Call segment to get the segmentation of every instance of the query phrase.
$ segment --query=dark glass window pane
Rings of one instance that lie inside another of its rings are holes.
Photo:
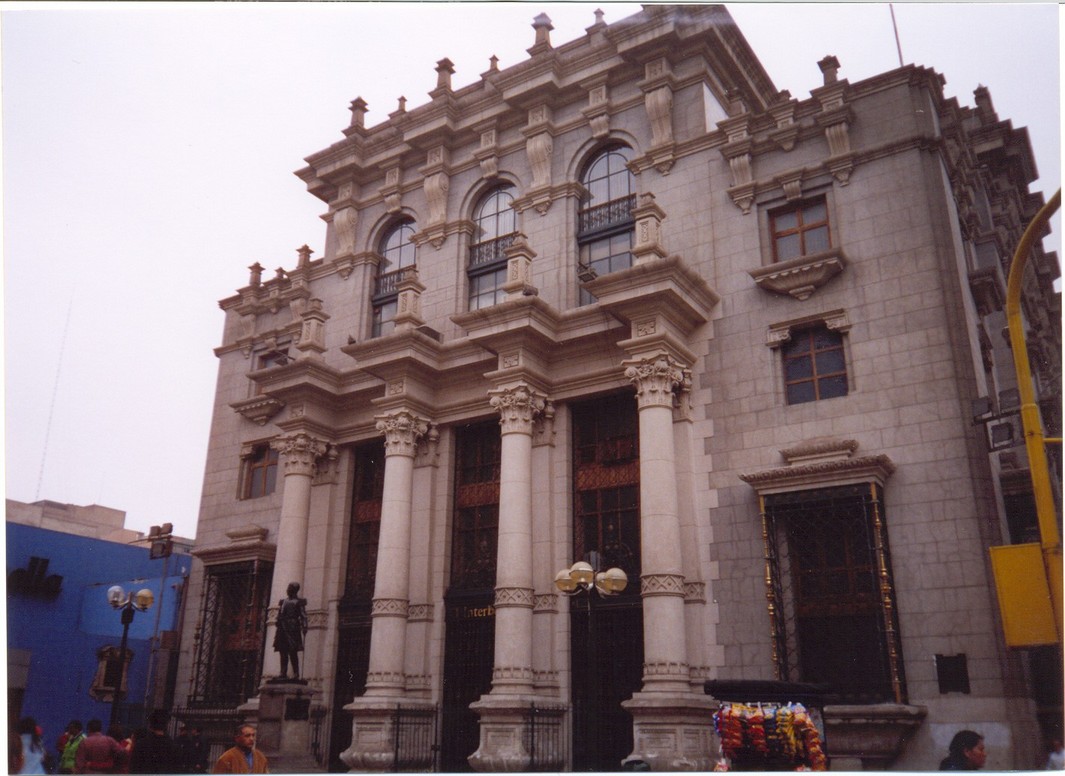
[[[812,204],[806,207],[803,212],[803,218],[804,224],[810,225],[825,221],[827,218],[827,208],[824,201]]]
[[[824,226],[805,232],[805,254],[811,254],[829,250],[830,245],[829,242],[829,232],[827,226]]]
[[[798,225],[798,216],[797,212],[794,211],[778,214],[774,218],[774,227],[775,231],[780,232],[795,229]]]
[[[783,261],[800,256],[800,236],[797,234],[791,234],[777,239],[776,245],[778,261]]]
[[[843,352],[841,349],[818,352],[816,358],[816,364],[818,375],[826,375],[843,371],[844,369],[844,361]]]
[[[824,378],[818,381],[820,398],[830,398],[848,395],[847,380],[845,375],[843,376]]]
[[[811,377],[813,374],[812,362],[809,356],[786,359],[784,363],[785,371],[785,379],[789,382]]]
[[[814,387],[812,382],[804,382],[787,386],[787,398],[788,404],[793,404],[810,402],[815,400]]]
[[[842,336],[838,333],[825,328],[821,328],[813,330],[813,345],[818,350],[822,350],[837,347],[841,347],[842,341]]]

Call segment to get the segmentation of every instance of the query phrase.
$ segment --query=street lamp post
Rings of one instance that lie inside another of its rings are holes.
[[[124,696],[123,685],[126,674],[126,657],[129,627],[134,618],[135,611],[146,611],[151,607],[154,601],[154,596],[150,589],[144,588],[133,594],[128,594],[119,584],[108,588],[107,597],[109,603],[113,608],[121,611],[121,621],[123,628],[120,649],[118,677],[113,688],[112,703],[109,725],[113,726],[116,722],[117,709],[119,700]]]
[[[570,597],[586,593],[587,619],[587,642],[585,647],[587,656],[587,675],[588,695],[595,691],[602,692],[602,683],[596,676],[594,612],[596,598],[620,595],[627,587],[628,579],[624,571],[616,567],[612,567],[604,571],[600,571],[600,554],[596,551],[590,551],[587,556],[588,560],[575,562],[570,568],[559,571],[554,580],[559,591]],[[586,707],[584,715],[584,727],[589,734],[594,762],[593,767],[599,768],[599,736],[592,733],[590,727],[590,713]]]

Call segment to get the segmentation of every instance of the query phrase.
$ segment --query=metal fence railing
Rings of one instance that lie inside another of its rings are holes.
[[[563,770],[566,764],[566,732],[564,722],[565,706],[553,706],[539,707],[532,703],[525,717],[524,744],[529,756],[528,772],[557,772]]]
[[[393,771],[398,772],[432,772],[436,771],[437,737],[437,712],[435,708],[415,709],[399,707],[394,713],[393,720],[395,733]]]

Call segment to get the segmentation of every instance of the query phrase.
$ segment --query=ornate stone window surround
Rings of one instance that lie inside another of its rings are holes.
[[[849,337],[846,336],[852,326],[846,309],[837,309],[772,324],[768,327],[766,345],[774,352],[771,361],[772,379],[774,387],[774,399],[780,405],[788,407],[801,407],[818,402],[808,402],[797,404],[788,404],[785,387],[782,358],[780,351],[782,345],[790,340],[793,332],[821,325],[842,335],[843,352],[848,388],[847,395],[855,393],[858,387],[853,368]]]
[[[759,287],[772,293],[791,296],[800,301],[805,300],[843,270],[847,263],[842,247],[839,231],[834,186],[823,183],[816,185],[803,180],[804,170],[781,173],[776,179],[783,191],[783,197],[775,195],[758,203],[758,224],[761,248],[761,267],[748,271]],[[773,216],[792,208],[800,208],[819,199],[823,200],[827,210],[830,248],[824,251],[803,255],[779,262],[775,260],[773,225]]]

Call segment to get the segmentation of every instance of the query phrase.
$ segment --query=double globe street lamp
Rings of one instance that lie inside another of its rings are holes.
[[[151,590],[143,588],[134,594],[128,593],[120,585],[114,585],[107,590],[107,599],[112,608],[121,611],[121,622],[123,626],[119,657],[119,670],[113,685],[112,705],[109,726],[116,724],[117,709],[119,701],[124,695],[123,687],[125,683],[127,664],[126,657],[129,627],[133,620],[136,611],[146,611],[154,604],[154,596]]]
[[[570,568],[559,571],[554,580],[556,588],[565,595],[571,597],[586,593],[587,635],[585,650],[587,657],[586,680],[588,689],[584,703],[586,708],[582,710],[580,727],[584,730],[588,747],[589,765],[596,770],[600,769],[601,750],[600,731],[596,728],[591,700],[593,693],[600,702],[604,687],[599,675],[601,667],[596,662],[597,648],[595,642],[595,599],[617,596],[626,589],[628,582],[627,574],[620,568],[612,567],[601,572],[599,568],[601,557],[597,551],[590,551],[587,556],[587,561],[576,561]]]

